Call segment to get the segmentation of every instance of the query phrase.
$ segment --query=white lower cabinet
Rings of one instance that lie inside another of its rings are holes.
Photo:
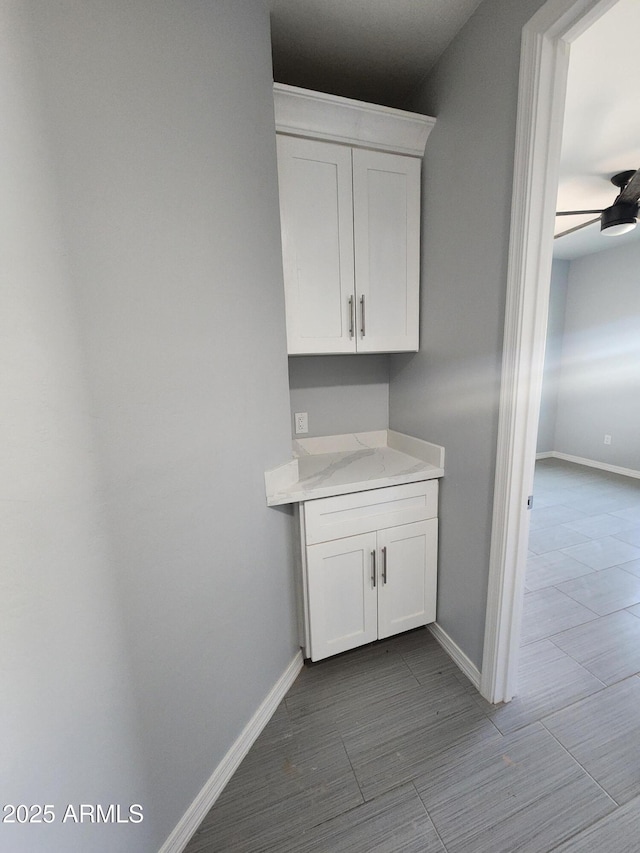
[[[431,481],[380,489],[333,498],[320,499],[303,505],[301,516],[303,537],[303,576],[306,653],[313,661],[435,621],[437,580],[437,481]],[[334,533],[348,534],[350,526],[355,534],[317,541]]]

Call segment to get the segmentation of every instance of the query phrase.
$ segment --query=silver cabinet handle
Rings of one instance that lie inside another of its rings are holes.
[[[360,296],[361,316],[361,336],[365,338],[365,298],[364,294]]]
[[[372,565],[372,574],[371,576],[373,588],[377,587],[376,586],[376,554],[375,550],[371,551]]]
[[[381,550],[382,552],[382,578],[383,584],[387,584],[387,549],[384,545]]]
[[[354,298],[352,294],[349,298],[349,314],[350,318],[349,333],[351,339],[354,335]]]

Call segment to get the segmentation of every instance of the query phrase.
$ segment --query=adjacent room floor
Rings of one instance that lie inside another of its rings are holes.
[[[589,853],[605,851],[637,853],[640,811],[640,481],[551,459],[538,462],[526,584],[518,697],[500,708],[485,703],[424,628],[305,668],[190,843],[185,853],[265,852],[315,853],[485,853]]]

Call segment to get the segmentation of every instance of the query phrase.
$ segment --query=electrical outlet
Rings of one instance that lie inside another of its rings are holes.
[[[308,433],[308,415],[305,411],[304,413],[295,413],[294,417],[295,427],[295,433],[296,435]]]
[[[611,445],[612,441],[612,436],[609,434],[605,434],[604,437],[604,444],[607,445]]]

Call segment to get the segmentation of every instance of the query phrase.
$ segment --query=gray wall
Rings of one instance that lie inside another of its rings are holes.
[[[564,329],[567,292],[570,262],[566,260],[553,260],[550,283],[549,304],[543,380],[537,441],[537,453],[553,451],[555,447],[555,437],[557,414],[559,385]]]
[[[335,356],[298,356],[289,358],[289,375],[292,421],[292,435],[294,435],[293,415],[297,412],[307,412],[309,417],[309,436],[339,434],[387,429],[389,424],[389,355],[357,355]]]
[[[409,107],[438,117],[426,148],[423,185],[421,351],[413,356],[391,356],[390,383],[390,427],[446,446],[446,473],[441,488],[438,622],[474,663],[480,667],[483,647],[497,432],[500,370],[503,329],[521,30],[543,0],[485,0],[450,46]]]
[[[17,0],[0,5],[0,107],[4,132],[0,134],[0,431],[0,650],[2,745],[0,776],[1,803],[54,805],[55,824],[2,824],[0,848],[15,853],[80,851],[153,850],[151,825],[100,827],[61,822],[66,804],[122,802],[125,815],[130,803],[152,804],[137,727],[133,679],[122,629],[117,577],[113,574],[107,538],[75,298],[61,232],[42,117],[26,6]]]
[[[13,537],[1,537],[13,567],[2,630],[13,654],[9,724],[2,733],[11,751],[4,797],[25,802],[143,802],[146,817],[139,827],[47,828],[47,851],[156,851],[296,653],[290,514],[265,507],[263,472],[290,457],[290,434],[268,16],[264,3],[229,0],[51,0],[47,3],[14,1],[1,8],[27,10],[35,57],[24,51],[24,74],[7,70],[33,162],[14,177],[15,160],[28,157],[21,137],[3,164],[19,184],[9,198],[3,187],[3,213],[12,223],[10,361],[18,373],[9,382],[1,407],[10,417],[11,467],[1,482],[15,512]],[[11,843],[15,853],[36,849],[35,830]],[[34,92],[30,103],[20,103],[28,84]]]
[[[638,273],[640,266],[640,242],[634,242],[571,261],[569,273],[563,352],[554,450],[640,472],[640,291]],[[611,446],[603,445],[604,434],[612,435]]]

